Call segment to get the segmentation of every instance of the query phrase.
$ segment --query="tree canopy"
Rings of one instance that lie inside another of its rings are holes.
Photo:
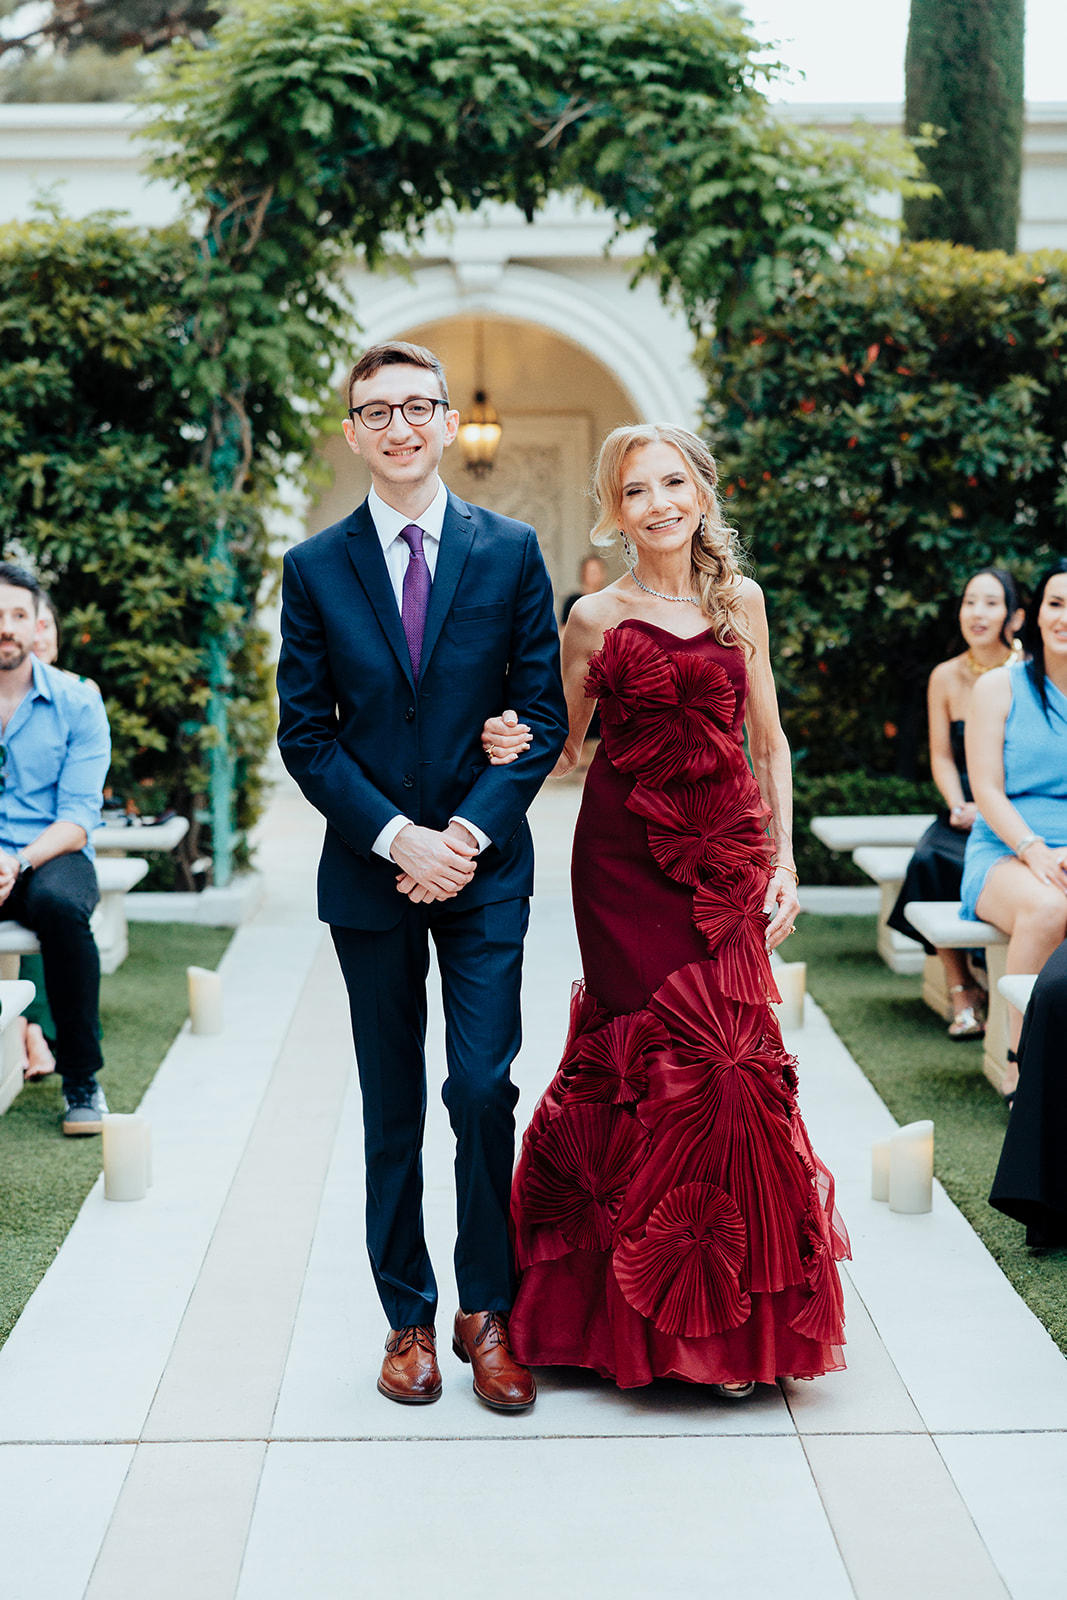
[[[531,218],[550,193],[569,190],[595,197],[613,213],[620,229],[644,229],[648,244],[641,265],[699,326],[742,327],[797,274],[815,270],[850,226],[873,224],[870,192],[918,169],[901,141],[834,139],[778,120],[767,104],[754,41],[735,12],[710,0],[479,0],[268,0],[221,21],[206,52],[178,44],[155,135],[165,143],[158,170],[184,185],[206,215],[204,340],[209,359],[189,379],[201,383],[205,404],[222,393],[250,439],[243,389],[259,373],[307,398],[330,370],[331,333],[340,323],[335,285],[339,263],[355,251],[371,265],[414,249],[429,218],[450,207],[469,210],[487,201],[513,202]]]

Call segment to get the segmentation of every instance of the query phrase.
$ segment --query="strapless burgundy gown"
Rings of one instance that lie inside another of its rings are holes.
[[[832,1176],[813,1153],[796,1101],[796,1060],[785,1052],[770,1001],[779,999],[764,946],[764,902],[772,864],[767,811],[743,754],[742,731],[747,681],[742,651],[720,645],[710,631],[686,641],[645,622],[627,621],[610,631],[590,665],[587,692],[599,699],[603,740],[588,774],[574,841],[572,891],[585,980],[576,987],[564,1058],[524,1137],[514,1183],[512,1210],[520,1285],[510,1324],[515,1353],[528,1364],[589,1367],[629,1388],[662,1376],[703,1383],[810,1377],[843,1367],[843,1303],[836,1262],[848,1254],[848,1238],[834,1210]]]

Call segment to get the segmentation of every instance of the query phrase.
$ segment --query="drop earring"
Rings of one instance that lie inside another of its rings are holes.
[[[696,532],[698,540],[702,543],[705,541],[707,520],[706,513],[701,512]]]
[[[636,554],[633,547],[630,542],[626,533],[620,529],[620,534],[622,539],[625,561],[632,572],[636,564]]]

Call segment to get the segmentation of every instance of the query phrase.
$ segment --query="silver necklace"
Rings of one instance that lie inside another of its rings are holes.
[[[700,605],[700,599],[692,596],[671,596],[663,594],[648,587],[638,578],[635,570],[631,568],[630,574],[634,582],[644,591],[660,599],[672,602],[689,603]]]

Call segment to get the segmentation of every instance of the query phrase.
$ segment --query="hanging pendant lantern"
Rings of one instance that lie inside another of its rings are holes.
[[[502,431],[496,410],[489,404],[485,389],[477,389],[472,405],[462,418],[459,429],[459,439],[467,470],[477,477],[484,477],[492,470]]]
[[[480,321],[476,324],[474,360],[475,391],[472,404],[461,418],[458,436],[466,467],[475,477],[483,478],[492,470],[502,431],[497,412],[489,403],[483,377],[484,363],[484,324]]]

